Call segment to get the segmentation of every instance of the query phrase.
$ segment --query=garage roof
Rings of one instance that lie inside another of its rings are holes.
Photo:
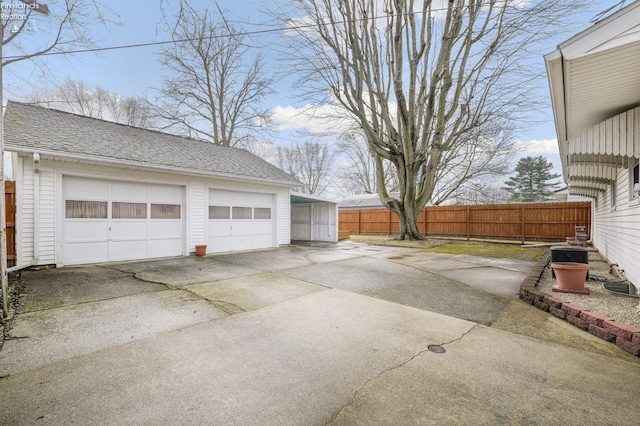
[[[4,117],[6,151],[37,153],[63,159],[107,163],[123,167],[132,166],[160,170],[275,183],[290,186],[297,186],[301,183],[295,178],[255,155],[243,149],[222,146],[211,143],[88,117],[13,101],[8,101]]]

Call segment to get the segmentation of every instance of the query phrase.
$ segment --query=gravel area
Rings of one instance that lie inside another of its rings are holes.
[[[597,250],[589,248],[590,279],[584,284],[590,291],[590,295],[579,295],[552,291],[552,286],[556,285],[556,279],[551,277],[551,269],[546,267],[537,287],[545,293],[561,298],[588,308],[592,311],[606,315],[618,321],[640,329],[640,312],[639,308],[640,298],[628,297],[614,294],[604,289],[601,281],[597,281],[592,278],[605,278],[609,281],[621,281],[620,277],[612,273],[608,263]]]

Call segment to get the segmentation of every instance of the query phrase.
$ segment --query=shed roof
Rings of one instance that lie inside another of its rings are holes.
[[[45,155],[84,161],[92,161],[121,166],[132,166],[151,169],[266,182],[292,186],[301,185],[297,179],[257,156],[243,149],[221,146],[212,143],[135,127],[13,101],[8,101],[4,118],[5,144],[6,151],[23,152],[36,152]]]

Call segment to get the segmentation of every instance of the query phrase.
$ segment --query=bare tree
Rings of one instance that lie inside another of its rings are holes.
[[[320,142],[316,141],[308,141],[289,147],[278,146],[277,151],[277,166],[283,170],[299,179],[304,185],[302,192],[314,195],[320,195],[327,189],[335,157],[335,154],[329,145]]]
[[[35,90],[24,97],[25,101],[31,103],[90,117],[97,118],[137,127],[154,128],[154,121],[151,110],[145,100],[140,97],[124,97],[99,87],[90,87],[85,82],[67,78],[63,83],[52,88]]]
[[[432,205],[440,205],[449,200],[457,198],[459,192],[477,184],[487,182],[498,176],[503,176],[511,172],[511,160],[515,152],[514,147],[510,140],[505,138],[510,132],[499,132],[493,135],[489,133],[483,135],[479,134],[467,143],[454,146],[450,149],[443,152],[436,174],[435,184],[431,199]]]
[[[346,159],[342,164],[341,170],[339,174],[339,178],[343,188],[343,192],[347,195],[354,195],[368,193],[370,194],[377,193],[376,186],[376,181],[375,160],[368,147],[367,143],[361,135],[352,133],[344,136],[342,140],[339,144],[340,152],[344,155]],[[385,160],[384,163],[384,171],[385,187],[390,192],[398,191],[398,182],[396,173],[391,163]]]
[[[501,204],[508,203],[509,201],[510,194],[502,189],[499,184],[489,181],[478,180],[469,182],[459,189],[452,197],[456,204],[461,205],[495,204]]]
[[[533,100],[527,93],[537,81],[528,67],[532,54],[539,58],[542,53],[534,50],[562,24],[560,17],[571,15],[576,2],[568,1],[523,2],[519,0],[458,0],[436,1],[398,0],[300,0],[282,5],[295,10],[281,11],[280,15],[301,17],[289,21],[288,39],[291,47],[291,63],[303,76],[300,86],[308,97],[318,102],[338,104],[357,121],[376,160],[377,191],[385,206],[397,214],[400,220],[400,239],[421,239],[417,224],[417,217],[422,207],[433,197],[453,152],[483,150],[487,146],[482,140],[493,140],[499,132],[506,141],[512,122],[531,110]],[[396,169],[401,193],[393,198],[384,186],[384,160],[390,161]]]
[[[261,104],[265,96],[271,93],[270,85],[272,80],[265,76],[262,56],[250,48],[241,28],[229,22],[221,10],[197,10],[184,0],[180,0],[178,12],[164,11],[162,29],[176,42],[165,46],[160,53],[160,63],[169,73],[155,98],[150,101],[161,119],[167,123],[165,127],[190,136],[226,146],[233,146],[247,142],[268,123],[268,115],[266,110],[261,109]]]

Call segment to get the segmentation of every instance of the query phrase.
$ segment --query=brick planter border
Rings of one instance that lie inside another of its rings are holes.
[[[533,267],[529,274],[523,281],[520,287],[519,296],[525,302],[566,321],[602,339],[615,344],[619,347],[635,356],[640,357],[640,329],[616,321],[608,316],[591,311],[587,308],[565,300],[555,294],[550,295],[538,290],[538,284],[546,267],[546,261],[543,260]]]

